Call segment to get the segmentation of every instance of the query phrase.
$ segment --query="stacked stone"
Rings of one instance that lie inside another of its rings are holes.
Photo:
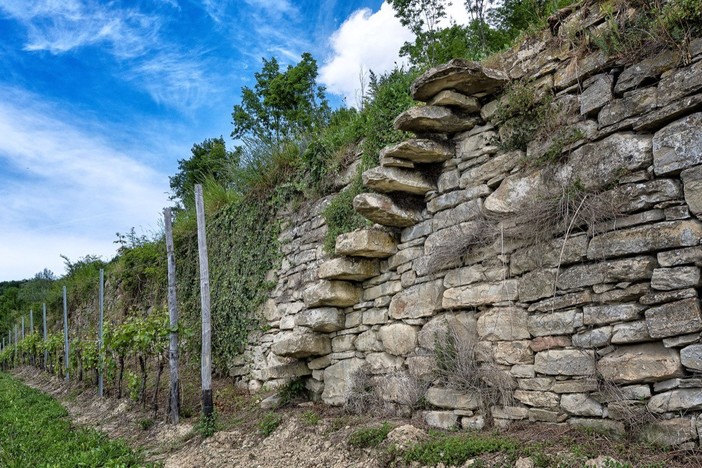
[[[681,65],[678,52],[665,51],[626,68],[598,52],[582,57],[543,38],[503,55],[499,70],[458,59],[430,70],[411,87],[414,98],[427,103],[398,116],[395,127],[415,133],[417,137],[382,150],[380,167],[364,172],[363,181],[374,193],[359,195],[353,202],[357,211],[379,225],[338,237],[335,251],[340,257],[321,263],[318,236],[284,252],[286,259],[307,255],[306,262],[284,262],[274,297],[265,310],[272,328],[251,348],[256,361],[249,374],[257,384],[295,375],[310,375],[308,387],[330,405],[343,404],[355,372],[364,368],[385,391],[382,396],[390,405],[401,403],[399,379],[404,375],[431,379],[436,365],[433,355],[437,333],[449,327],[476,341],[488,360],[512,379],[514,403],[490,407],[490,416],[502,427],[517,419],[571,425],[623,433],[630,412],[645,409],[659,418],[648,434],[655,441],[667,444],[696,444],[702,437],[702,314],[698,297],[702,259],[702,93],[702,39],[692,41],[686,63]],[[520,240],[520,225],[503,225],[495,241],[467,251],[457,247],[481,229],[481,219],[517,215],[539,197],[554,197],[576,182],[581,189],[613,201],[619,211],[615,219],[602,221],[585,232],[574,230],[535,247]],[[563,157],[554,170],[519,164],[542,156],[555,142],[551,139],[530,142],[526,151],[501,151],[497,142],[508,134],[510,122],[495,122],[502,89],[509,80],[529,78],[537,90],[554,92],[560,126],[578,130],[579,140],[562,148]],[[444,388],[436,380],[425,398],[437,410],[424,413],[427,423],[441,427],[482,428],[481,395]],[[561,32],[597,28],[606,17],[594,7],[561,18]],[[312,231],[323,228],[317,217],[307,219]],[[270,369],[294,369],[284,375]]]

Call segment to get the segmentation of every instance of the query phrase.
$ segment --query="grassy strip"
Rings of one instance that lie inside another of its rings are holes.
[[[110,441],[103,433],[90,429],[80,429],[72,428],[67,411],[54,399],[15,380],[7,374],[0,372],[0,466],[11,468],[16,467],[119,467],[145,466],[141,457],[133,452],[123,441]]]

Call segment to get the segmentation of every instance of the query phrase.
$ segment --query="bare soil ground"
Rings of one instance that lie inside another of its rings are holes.
[[[63,404],[76,424],[93,427],[104,432],[111,438],[123,438],[135,448],[142,451],[148,461],[160,463],[167,467],[294,467],[369,468],[406,465],[398,455],[399,451],[390,449],[392,444],[402,447],[428,437],[429,429],[417,418],[406,420],[368,416],[350,416],[337,409],[307,402],[275,411],[281,422],[267,438],[260,431],[262,420],[269,411],[260,409],[260,397],[240,394],[221,381],[215,391],[218,396],[219,431],[209,438],[203,438],[195,428],[193,418],[175,426],[164,423],[162,414],[154,420],[153,412],[128,399],[98,398],[94,389],[65,381],[34,368],[24,367],[12,373],[26,384],[53,396]],[[534,466],[573,467],[591,466],[612,467],[702,467],[702,454],[698,451],[667,450],[575,430],[566,426],[525,424],[515,426],[505,434],[519,441],[519,454],[485,454],[469,461],[463,466]],[[390,433],[391,440],[374,449],[360,449],[349,444],[350,435],[359,429],[381,425],[385,420],[399,429]],[[606,461],[610,457],[617,462]]]

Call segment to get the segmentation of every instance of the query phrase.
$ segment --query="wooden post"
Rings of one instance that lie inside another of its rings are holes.
[[[99,371],[98,378],[98,396],[103,398],[104,390],[103,372],[104,372],[103,366],[104,364],[102,357],[103,339],[104,302],[104,269],[99,269],[99,312],[98,335],[98,352],[99,360],[98,367]]]
[[[201,183],[195,186],[195,197],[197,225],[200,277],[202,317],[202,338],[201,361],[202,403],[202,410],[205,417],[211,417],[213,413],[213,399],[211,383],[211,327],[209,275],[204,208],[204,203]]]
[[[68,328],[68,316],[67,305],[66,286],[63,286],[63,298],[64,332],[64,358],[65,376],[65,380],[68,381],[69,379],[69,351]]]
[[[168,276],[168,301],[170,328],[171,328],[169,348],[169,364],[170,384],[168,414],[169,420],[172,424],[178,424],[179,420],[180,395],[179,372],[178,335],[177,329],[178,325],[178,315],[176,291],[176,272],[173,237],[172,232],[172,214],[170,208],[164,208],[164,218],[167,254]]]
[[[44,303],[42,304],[43,332],[43,336],[44,344],[46,344],[47,338],[47,331],[46,308],[46,304]],[[48,351],[46,348],[44,351],[44,361],[43,366],[44,370],[48,370]]]

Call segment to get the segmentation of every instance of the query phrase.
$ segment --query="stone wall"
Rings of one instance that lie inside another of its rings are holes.
[[[426,422],[441,427],[482,427],[485,417],[502,427],[517,419],[574,425],[623,433],[630,428],[632,415],[645,415],[650,438],[665,444],[698,444],[702,434],[702,315],[698,298],[702,253],[702,99],[702,40],[692,41],[686,54],[668,50],[627,67],[600,52],[576,53],[548,34],[492,60],[493,67],[457,60],[428,71],[411,87],[415,100],[427,102],[399,116],[394,125],[417,136],[381,152],[381,165],[362,174],[365,185],[373,192],[356,196],[353,207],[376,225],[338,237],[335,257],[325,255],[320,244],[326,229],[320,214],[329,200],[325,198],[290,215],[280,239],[284,258],[276,274],[277,286],[262,311],[270,329],[255,335],[245,357],[231,369],[253,391],[265,385],[273,388],[293,377],[303,376],[312,395],[331,405],[343,405],[357,372],[367,373],[388,405],[399,411],[407,410],[403,382],[428,380]],[[501,373],[510,395],[486,405],[479,394],[434,380],[436,340],[448,338],[447,330],[474,346],[477,366]],[[553,95],[548,121],[530,140],[526,151],[503,148],[520,120],[504,112],[510,98],[505,89],[519,79],[536,95]],[[606,19],[596,10],[562,15],[560,27],[596,28]]]

